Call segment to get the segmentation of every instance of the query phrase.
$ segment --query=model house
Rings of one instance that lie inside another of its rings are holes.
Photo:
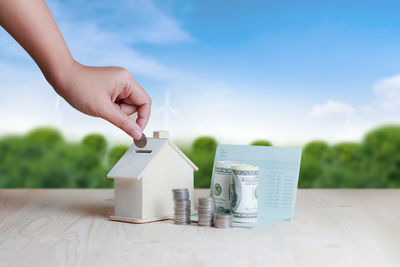
[[[173,204],[172,189],[179,188],[189,188],[192,209],[193,211],[194,177],[194,172],[199,169],[185,156],[183,152],[168,139],[168,132],[164,131],[154,132],[153,138],[147,138],[147,145],[143,148],[138,148],[133,144],[111,170],[106,177],[114,179],[115,193],[115,214],[109,218],[112,220],[141,223],[173,218]]]

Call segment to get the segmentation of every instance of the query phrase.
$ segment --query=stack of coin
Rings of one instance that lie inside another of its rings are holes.
[[[214,199],[211,197],[205,197],[203,198],[199,198],[198,203],[198,225],[201,226],[212,226],[214,217]]]
[[[190,224],[191,220],[191,211],[190,207],[191,205],[189,197],[189,193],[188,189],[173,189],[174,209],[174,223],[177,224],[183,225],[188,224]]]
[[[215,223],[215,227],[220,228],[231,228],[232,226],[232,215],[230,214],[216,214]]]

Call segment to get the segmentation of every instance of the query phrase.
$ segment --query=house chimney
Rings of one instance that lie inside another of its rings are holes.
[[[159,131],[154,131],[153,134],[153,138],[158,139],[168,139],[169,137],[169,132],[167,131],[161,130]]]

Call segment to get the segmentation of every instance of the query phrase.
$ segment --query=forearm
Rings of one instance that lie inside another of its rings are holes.
[[[16,41],[26,50],[35,61],[48,81],[63,98],[75,108],[89,115],[104,118],[123,130],[135,139],[140,139],[150,116],[151,100],[147,93],[136,81],[128,71],[120,67],[89,67],[79,64],[74,61],[64,40],[44,0],[0,0],[0,25],[13,36]],[[128,116],[136,112],[139,114],[136,121]]]
[[[27,51],[37,64],[49,83],[54,87],[60,82],[74,61],[58,27],[51,14],[44,0],[0,0],[0,25]]]

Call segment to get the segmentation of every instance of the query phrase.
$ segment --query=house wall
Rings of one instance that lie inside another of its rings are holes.
[[[188,188],[190,196],[192,209],[193,211],[194,203],[194,189],[193,170],[191,166],[168,145],[166,144],[154,158],[143,174],[143,217],[146,218],[162,217],[169,216],[173,217],[173,198],[172,189],[177,188]]]
[[[116,178],[114,180],[115,186],[115,216],[123,217],[127,217],[141,219],[142,217],[142,179],[134,179]]]

